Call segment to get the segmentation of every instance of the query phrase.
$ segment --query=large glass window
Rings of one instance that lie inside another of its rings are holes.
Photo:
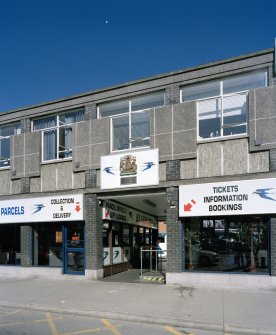
[[[10,167],[10,136],[12,135],[19,134],[20,132],[20,126],[19,122],[15,123],[1,126],[0,129],[0,168]]]
[[[20,265],[21,263],[20,238],[20,226],[16,224],[0,224],[0,264],[5,265]]]
[[[209,139],[215,137],[221,137],[248,133],[248,90],[267,86],[267,71],[259,71],[231,77],[221,80],[212,81],[205,83],[186,86],[181,89],[181,101],[184,102],[193,100],[197,100],[198,128],[198,140]]]
[[[260,217],[255,217],[229,217],[217,219],[207,218],[206,219],[200,218],[186,219],[183,227],[184,231],[185,259],[185,269],[189,270],[208,271],[217,271],[221,272],[225,271],[246,272],[262,272],[267,273],[269,264],[268,247],[268,219]]]
[[[112,138],[111,151],[124,150],[151,145],[150,144],[150,120],[149,109],[154,107],[163,106],[165,96],[163,91],[133,98],[129,100],[123,100],[99,105],[98,108],[99,117],[110,117],[111,119]]]
[[[84,121],[84,111],[82,108],[81,110],[71,111],[67,113],[60,115],[47,117],[39,119],[33,121],[33,130],[35,131],[42,130],[42,160],[45,161],[68,158],[72,157],[72,124],[76,122]]]
[[[34,266],[44,266],[61,267],[63,263],[62,242],[63,242],[62,237],[62,223],[39,223],[34,226]]]

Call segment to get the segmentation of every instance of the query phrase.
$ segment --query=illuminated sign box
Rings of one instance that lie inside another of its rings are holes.
[[[184,185],[179,186],[179,217],[210,216],[240,215],[251,214],[263,214],[276,213],[276,178],[271,179],[258,179],[252,180],[202,184]]]
[[[49,197],[43,197],[0,201],[0,224],[9,223],[40,222],[67,221],[74,221],[83,220],[83,194],[73,194],[71,195],[65,195]]]

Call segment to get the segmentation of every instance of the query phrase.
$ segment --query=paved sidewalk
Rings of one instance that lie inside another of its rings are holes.
[[[133,283],[122,283],[106,281],[97,281],[79,280],[73,277],[69,279],[57,280],[30,278],[26,279],[0,279],[0,305],[2,306],[73,314],[152,323],[181,327],[222,331],[226,333],[247,334],[276,334],[276,290],[244,290],[199,288]]]

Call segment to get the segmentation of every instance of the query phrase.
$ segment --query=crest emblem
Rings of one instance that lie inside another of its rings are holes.
[[[132,155],[124,155],[120,160],[120,176],[127,176],[136,175],[137,173],[137,167],[136,160],[136,156]]]

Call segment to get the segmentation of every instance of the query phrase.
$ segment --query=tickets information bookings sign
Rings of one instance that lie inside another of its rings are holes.
[[[40,222],[67,221],[74,221],[83,220],[83,194],[74,194],[72,195],[65,195],[50,197],[43,197],[0,201],[0,224],[9,223]]]
[[[260,179],[241,181],[236,181],[217,183],[200,184],[190,185],[181,185],[179,188],[179,217],[209,216],[233,215],[256,214],[263,214],[276,213],[276,178],[271,179]]]

